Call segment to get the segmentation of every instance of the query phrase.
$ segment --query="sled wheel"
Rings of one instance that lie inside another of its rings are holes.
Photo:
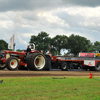
[[[18,58],[14,57],[11,57],[7,59],[6,64],[8,70],[17,70],[17,69],[19,66],[19,62]]]
[[[38,53],[33,53],[32,55],[31,53],[27,59],[27,67],[31,70],[35,70],[39,71],[45,69],[46,63],[46,58],[44,54]]]
[[[5,64],[0,64],[0,70],[4,70],[2,69],[6,68]]]
[[[93,68],[94,71],[100,71],[100,62],[97,62],[96,66],[94,67]]]
[[[61,67],[62,71],[68,71],[68,66],[66,62],[62,62]]]

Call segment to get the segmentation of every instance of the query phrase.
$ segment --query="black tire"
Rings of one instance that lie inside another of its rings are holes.
[[[6,68],[6,64],[0,64],[0,70],[2,70]]]
[[[62,62],[61,66],[61,70],[64,71],[68,71],[68,66],[66,62]]]
[[[46,65],[45,69],[46,71],[50,71],[52,69],[51,64],[51,57],[49,55],[45,55],[46,57]]]
[[[27,67],[31,70],[38,70],[36,71],[44,70],[46,65],[46,58],[44,54],[40,53],[32,53],[34,54],[30,54],[27,59]]]
[[[18,58],[14,57],[9,57],[11,58],[8,58],[6,62],[6,66],[8,70],[17,70],[19,66],[19,62]]]
[[[47,62],[47,64],[45,70],[47,71],[51,71],[52,67],[51,69],[51,62]]]
[[[96,66],[94,67],[93,68],[94,71],[100,71],[100,62],[97,62]]]
[[[52,66],[53,69],[58,69],[58,65],[55,63],[53,63]]]

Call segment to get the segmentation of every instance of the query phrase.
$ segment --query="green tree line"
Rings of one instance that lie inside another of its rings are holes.
[[[48,33],[41,31],[43,32],[38,33],[38,35],[32,35],[30,38],[29,44],[30,43],[34,43],[36,47],[37,50],[39,51],[43,50],[45,54],[49,51],[49,47],[50,49],[52,54],[55,55],[61,55],[61,50],[68,50],[67,54],[73,54],[75,56],[80,52],[99,52],[100,50],[100,43],[99,41],[95,41],[93,44],[91,41],[84,37],[77,35],[71,34],[69,37],[65,35],[56,35],[55,37],[51,38]],[[0,51],[3,50],[7,50],[8,48],[8,43],[5,42],[7,41],[1,40],[0,41]],[[17,49],[17,51],[20,51],[20,49]]]
[[[3,50],[7,50],[8,48],[8,43],[6,41],[2,40],[0,40],[0,51]]]
[[[52,54],[55,55],[59,55],[61,54],[61,50],[64,49],[64,50],[68,50],[68,52],[66,53],[73,54],[75,56],[80,52],[95,52],[93,53],[98,52],[100,51],[100,42],[98,41],[97,41],[93,43],[91,41],[84,37],[77,35],[72,34],[68,37],[65,35],[57,35],[54,37],[53,38],[49,37],[49,33],[48,35],[47,33],[42,31],[43,32],[38,33],[37,37],[36,35],[32,35],[29,43],[34,43],[36,45],[36,49],[40,51],[41,50],[43,50],[45,54],[46,52],[47,54],[48,48],[49,50],[48,46],[50,47],[51,51]]]

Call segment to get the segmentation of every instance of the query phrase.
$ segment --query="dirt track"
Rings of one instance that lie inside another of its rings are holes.
[[[65,77],[72,76],[85,77],[89,77],[89,75],[90,71],[28,71],[30,70],[23,71],[25,70],[21,71],[22,70],[14,71],[4,70],[0,70],[0,77],[41,77],[46,76],[44,77],[55,76],[67,76]],[[94,77],[98,77],[96,76],[100,77],[100,71],[92,71]]]

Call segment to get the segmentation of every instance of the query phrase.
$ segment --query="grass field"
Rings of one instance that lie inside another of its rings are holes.
[[[0,85],[0,100],[89,100],[87,99],[94,100],[100,100],[100,77],[96,77],[92,79],[90,79],[87,77],[66,77],[63,79],[62,79],[63,77],[55,77],[57,78],[49,77],[35,77],[33,78],[0,78],[1,81],[3,79],[3,83],[1,84]]]

